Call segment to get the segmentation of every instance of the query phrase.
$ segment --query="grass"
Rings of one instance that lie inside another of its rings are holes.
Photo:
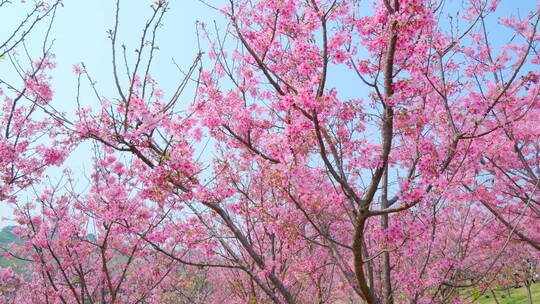
[[[510,288],[510,297],[508,297],[507,291],[496,291],[495,293],[499,304],[529,304],[528,299],[527,290],[525,286],[520,287],[522,288]],[[496,302],[493,297],[489,290],[478,297],[476,301],[471,303],[478,304],[495,304]],[[536,283],[531,286],[531,290],[532,298],[534,304],[540,304],[540,284]],[[484,297],[489,294],[489,298]],[[502,298],[504,294],[505,298]]]

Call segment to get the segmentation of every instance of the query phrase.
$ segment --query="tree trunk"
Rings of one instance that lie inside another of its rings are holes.
[[[525,283],[526,289],[527,287],[528,298],[528,302],[529,304],[533,304],[532,296],[531,291],[531,283],[532,282],[528,281]]]
[[[390,252],[384,252],[382,258],[382,304],[393,304],[393,300],[391,278],[391,273]],[[383,178],[381,208],[385,209],[389,207],[388,196],[388,166],[386,166]],[[383,230],[386,230],[389,226],[389,218],[388,214],[383,214],[381,217],[381,225]]]
[[[371,289],[367,282],[365,271],[364,272],[363,251],[362,246],[364,242],[363,235],[364,233],[365,223],[367,219],[367,210],[361,210],[360,217],[355,229],[355,233],[353,243],[354,267],[357,281],[359,285],[362,295],[363,300],[368,304],[375,304],[376,302]]]
[[[496,303],[499,304],[500,304],[498,300],[494,291],[495,290],[491,290],[491,292]]]

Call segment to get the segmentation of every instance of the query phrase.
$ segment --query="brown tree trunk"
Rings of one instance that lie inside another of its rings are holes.
[[[492,289],[491,291],[492,295],[496,303],[496,304],[500,304],[498,300],[494,291]]]
[[[390,252],[384,252],[382,256],[382,304],[393,304],[393,300],[391,278],[391,271]],[[389,207],[388,196],[388,166],[386,166],[383,178],[381,208],[385,209]],[[389,227],[389,218],[388,214],[383,214],[381,217],[381,226],[384,231]]]
[[[358,222],[356,226],[353,244],[354,266],[356,276],[362,296],[363,300],[365,300],[366,304],[376,304],[375,298],[373,296],[370,286],[368,286],[366,275],[364,269],[363,254],[363,246],[362,246],[364,242],[363,238],[365,225],[367,218],[367,210],[361,210]]]
[[[533,304],[532,296],[531,291],[531,283],[532,282],[528,281],[525,283],[526,289],[527,287],[528,298],[528,302],[529,304]]]

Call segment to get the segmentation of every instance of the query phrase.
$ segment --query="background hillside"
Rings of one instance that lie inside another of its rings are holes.
[[[19,242],[21,240],[13,233],[13,229],[17,226],[5,226],[7,227],[3,227],[0,231],[0,248],[5,248],[9,246],[11,244],[15,242]],[[15,268],[20,265],[20,261],[10,260],[3,256],[3,251],[2,249],[2,253],[0,256],[0,267],[12,266],[16,266]]]

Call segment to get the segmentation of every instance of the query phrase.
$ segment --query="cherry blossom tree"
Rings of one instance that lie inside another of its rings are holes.
[[[213,53],[216,63],[212,70],[203,72],[201,93],[203,97],[195,106],[204,124],[221,145],[222,159],[229,160],[225,166],[241,169],[237,179],[252,179],[255,174],[273,180],[267,187],[271,189],[283,188],[290,201],[283,209],[288,218],[284,221],[294,221],[288,207],[292,202],[299,211],[298,218],[307,222],[333,251],[344,249],[342,254],[332,256],[360,297],[368,303],[390,303],[397,294],[392,285],[392,254],[387,246],[372,246],[377,216],[381,226],[379,233],[395,236],[409,224],[391,232],[391,222],[409,212],[418,215],[425,208],[466,201],[458,200],[470,180],[486,169],[485,142],[512,142],[514,127],[530,122],[526,117],[538,107],[536,56],[538,13],[536,8],[520,20],[513,17],[501,19],[500,25],[514,31],[509,43],[496,52],[487,34],[485,19],[497,11],[497,2],[469,1],[461,15],[463,24],[443,25],[446,3],[409,1],[381,1],[373,4],[370,10],[355,1],[232,1],[223,12],[230,20],[232,35],[242,46],[228,55],[221,40],[215,45]],[[358,87],[366,86],[372,92],[345,101],[339,97],[339,86],[329,86],[332,68],[342,64],[357,74]],[[313,200],[334,215],[344,214],[343,221],[321,222],[321,214],[305,196],[316,192],[323,196]],[[530,171],[520,146],[535,146],[526,142],[516,145],[514,170]],[[379,279],[372,278],[372,257],[380,257]],[[527,171],[526,180],[536,182]],[[503,149],[492,144],[493,149],[501,153]],[[483,193],[473,188],[473,193],[482,197]],[[222,87],[224,78],[230,86]],[[316,189],[326,184],[327,190]],[[527,196],[521,195],[528,206]],[[532,186],[525,191],[530,195]],[[498,216],[502,223],[509,222]]]
[[[11,75],[2,75],[0,79],[0,95],[1,101],[0,130],[2,134],[0,138],[0,201],[8,200],[15,202],[14,194],[35,182],[47,166],[61,164],[66,155],[59,149],[53,148],[50,141],[55,140],[56,133],[61,133],[59,125],[39,114],[40,110],[50,102],[53,95],[48,74],[55,66],[50,48],[51,44],[47,36],[44,39],[36,60],[27,49],[26,42],[33,38],[31,33],[43,25],[47,31],[51,28],[57,8],[62,3],[58,1],[37,1],[30,4],[25,18],[15,25],[13,29],[7,29],[0,39],[0,59],[4,67],[10,67]],[[14,4],[9,1],[0,1],[0,13],[7,12]],[[48,141],[40,140],[44,137],[49,137]]]
[[[370,2],[350,0],[232,0],[214,7],[227,21],[226,27],[213,29],[206,23],[198,23],[199,49],[194,51],[194,60],[171,91],[164,91],[154,77],[153,59],[158,53],[159,30],[172,3],[157,0],[151,6],[133,57],[121,40],[121,3],[116,1],[116,17],[110,32],[113,92],[101,92],[85,64],[73,66],[77,81],[77,112],[65,113],[52,103],[47,69],[55,67],[48,52],[33,66],[38,72],[24,74],[24,89],[16,96],[27,96],[27,108],[15,99],[5,98],[2,153],[10,156],[2,169],[2,196],[14,202],[14,214],[20,225],[16,231],[24,243],[4,249],[9,257],[26,261],[29,271],[20,275],[5,269],[0,275],[8,278],[2,301],[22,303],[446,303],[464,301],[463,288],[494,288],[525,260],[538,259],[538,135],[538,24],[540,16],[537,5],[518,17],[500,10],[498,1],[471,0],[459,5],[443,1],[385,0]],[[38,179],[46,166],[60,165],[73,146],[92,143],[94,166],[85,191],[72,186],[82,178],[67,170],[57,183]],[[13,192],[39,183],[35,201],[21,201]],[[80,94],[95,95],[95,105],[80,104]],[[195,89],[189,106],[181,102],[191,84]],[[503,32],[509,41],[495,41],[491,31]],[[30,142],[43,132],[53,135],[50,140]],[[41,120],[33,110],[42,109],[48,118]],[[28,140],[19,152],[19,138]],[[202,54],[207,40],[208,58]]]

